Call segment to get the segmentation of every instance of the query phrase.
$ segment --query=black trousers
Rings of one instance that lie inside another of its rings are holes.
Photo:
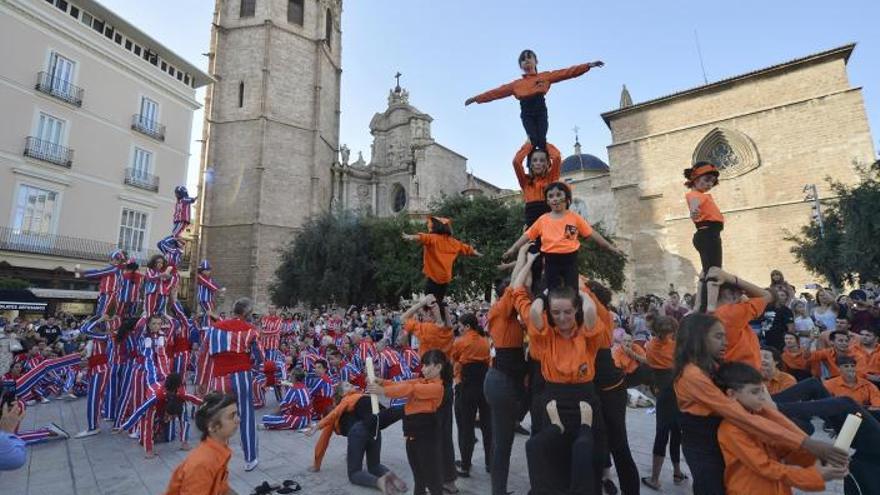
[[[458,411],[457,419],[458,441],[462,469],[467,470],[471,469],[474,447],[476,443],[475,430],[476,416],[479,411],[480,423],[484,454],[485,466],[491,466],[492,446],[492,430],[491,411],[485,398],[481,381],[478,385],[471,384],[463,382],[456,386],[456,393],[455,404]]]
[[[711,222],[706,225],[698,228],[693,237],[693,244],[699,254],[701,262],[702,273],[707,273],[710,267],[716,266],[722,268],[722,243],[720,235],[723,228],[723,224],[716,222]]]
[[[626,426],[626,411],[628,399],[627,389],[623,384],[610,390],[600,390],[599,394],[609,450],[617,471],[621,492],[625,495],[640,494],[639,472],[633,459],[628,442],[628,438]]]
[[[501,370],[494,368],[487,372],[483,387],[486,400],[491,410],[491,432],[492,436],[491,475],[492,495],[506,495],[511,453],[515,435],[514,428],[519,418],[519,412],[524,395],[522,374],[512,373],[508,374]],[[496,354],[496,366],[499,359]],[[484,417],[481,411],[481,423]]]
[[[692,487],[694,495],[725,495],[724,474],[725,464],[717,438],[717,431],[721,421],[720,417],[705,417],[682,413],[680,417],[680,421],[682,432],[682,450],[693,477]]]
[[[548,289],[556,288],[562,285],[576,289],[578,288],[577,251],[563,254],[545,253],[541,253],[541,257],[544,258],[544,270],[546,285]]]
[[[541,370],[541,365],[540,361],[530,357],[528,362],[529,370],[529,385],[526,398],[529,405],[529,413],[531,421],[531,435],[533,436],[539,432],[544,422],[544,418],[546,414],[544,408],[546,403],[541,403],[541,396],[545,382]]]
[[[442,467],[442,482],[451,482],[457,480],[457,473],[455,467],[455,452],[452,433],[453,427],[453,394],[452,385],[450,384],[445,386],[443,402],[437,412],[439,420],[439,426],[440,464]]]
[[[547,150],[546,139],[549,125],[548,120],[548,114],[545,99],[543,93],[526,99],[520,100],[521,111],[520,115],[523,127],[534,147]]]
[[[448,284],[439,284],[429,278],[426,278],[425,285],[425,290],[426,294],[433,294],[437,301],[439,305],[445,298],[447,292]]]
[[[555,400],[566,432],[562,432],[545,418],[541,430],[526,442],[526,450],[530,481],[533,495],[564,493],[581,494],[600,494],[602,474],[607,454],[604,423],[601,403],[592,383],[582,384],[568,384],[546,383],[539,399],[542,409],[551,400]],[[593,426],[580,425],[579,401],[587,401],[594,411]]]
[[[441,462],[441,448],[438,429],[430,430],[411,435],[406,437],[406,452],[408,461],[412,470],[414,482],[413,493],[419,495],[427,492],[431,495],[443,495],[443,478]]]
[[[665,457],[668,443],[669,449],[669,456],[673,464],[680,464],[681,440],[681,428],[679,422],[680,412],[677,403],[677,398],[672,383],[672,370],[662,369],[654,369],[657,398],[655,413],[656,422],[654,443],[652,452],[654,456]]]

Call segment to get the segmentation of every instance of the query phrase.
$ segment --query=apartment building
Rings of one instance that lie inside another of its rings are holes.
[[[93,0],[0,0],[0,121],[0,278],[26,279],[45,296],[81,302],[90,299],[89,284],[73,275],[75,265],[90,268],[106,265],[108,253],[118,247],[143,260],[155,251],[156,242],[170,233],[174,201],[174,188],[186,182],[193,112],[199,107],[195,90],[209,83],[210,77],[147,34]]]

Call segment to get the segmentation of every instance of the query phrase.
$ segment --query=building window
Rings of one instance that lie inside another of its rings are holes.
[[[128,39],[125,40],[125,44],[124,46],[126,50],[131,50],[132,48],[132,41]]]
[[[392,208],[393,212],[398,213],[402,211],[406,207],[407,203],[407,196],[406,191],[402,185],[396,182],[392,187]]]
[[[114,30],[112,27],[108,26],[106,26],[104,33],[105,37],[109,38],[107,39],[111,39],[113,38]]]
[[[328,48],[332,48],[333,22],[331,10],[327,8],[325,19],[325,43],[327,44]]]
[[[57,8],[61,10],[66,12],[68,7],[68,2],[65,0],[56,0],[55,4]]]
[[[47,114],[40,112],[36,137],[44,143],[48,145],[63,145],[64,121]]]
[[[53,93],[65,95],[71,93],[72,87],[75,64],[73,61],[62,56],[56,52],[52,52],[50,57],[49,74],[49,83],[50,89]]]
[[[97,19],[95,19],[92,24],[93,29],[97,32],[99,33],[103,33],[104,31],[104,22]]]
[[[158,123],[158,103],[146,97],[142,97],[140,107],[139,118],[141,125],[151,129]]]
[[[288,0],[287,19],[289,23],[293,23],[302,26],[304,23],[304,0]]]
[[[239,108],[243,108],[244,96],[244,83],[242,80],[239,84],[238,91],[238,104]]]
[[[240,18],[255,17],[256,0],[241,0],[240,9]]]
[[[115,35],[114,40],[116,43],[121,45],[122,43],[122,35],[117,32]]]
[[[77,18],[79,17],[80,10],[76,7],[72,5],[69,12],[72,17]]]
[[[90,27],[93,21],[93,17],[89,14],[87,12],[83,12],[81,19],[81,22],[86,25]]]
[[[119,234],[118,248],[125,250],[130,254],[134,253],[143,254],[146,235],[148,213],[124,208],[122,212]]]
[[[136,147],[134,151],[132,166],[132,176],[137,179],[146,180],[152,175],[153,165],[153,154],[146,150]]]
[[[722,179],[732,178],[743,174],[756,168],[761,164],[757,149],[751,139],[743,133],[733,129],[723,128],[715,128],[706,135],[697,146],[693,156],[693,163],[704,161],[710,162],[718,168]]]
[[[56,213],[58,195],[56,192],[22,184],[19,188],[14,208],[13,229],[15,233],[36,234],[52,234],[53,223]]]

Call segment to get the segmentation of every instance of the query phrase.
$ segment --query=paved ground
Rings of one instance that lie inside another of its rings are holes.
[[[151,495],[162,493],[174,468],[186,455],[177,449],[177,444],[157,444],[159,457],[149,460],[143,459],[143,450],[132,440],[123,435],[103,434],[82,440],[57,441],[30,447],[28,464],[19,470],[0,474],[0,494],[41,495],[71,494],[82,495],[102,494]],[[259,431],[260,465],[250,473],[243,471],[243,459],[237,437],[232,441],[234,454],[230,466],[230,483],[240,495],[249,495],[254,487],[264,480],[277,481],[293,478],[304,486],[300,494],[329,495],[379,493],[372,490],[358,488],[348,483],[344,464],[345,440],[335,436],[325,459],[323,472],[315,474],[305,471],[311,461],[317,435],[311,439],[291,431]],[[56,400],[49,404],[30,407],[22,428],[30,428],[54,421],[73,434],[85,428],[85,399],[70,402]],[[629,437],[635,460],[642,475],[649,473],[655,418],[644,409],[629,409],[627,418]],[[399,423],[385,431],[383,441],[383,462],[411,484]],[[526,437],[518,435],[514,445],[509,489],[518,494],[527,494],[528,482],[524,449]],[[483,470],[474,469],[471,478],[459,480],[458,484],[462,494],[489,494],[489,477]],[[667,463],[662,476],[664,494],[691,494],[690,486],[673,486],[671,478],[671,467]],[[483,466],[482,451],[479,444],[475,450],[474,466]],[[839,483],[825,493],[843,493]],[[644,487],[643,494],[658,493]],[[196,431],[193,426],[193,443],[197,442]]]

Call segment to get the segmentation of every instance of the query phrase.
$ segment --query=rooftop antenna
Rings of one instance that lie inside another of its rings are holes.
[[[708,80],[701,51],[701,46],[696,28],[694,31],[695,41],[699,59],[703,77],[704,81],[704,84],[708,84]]]

